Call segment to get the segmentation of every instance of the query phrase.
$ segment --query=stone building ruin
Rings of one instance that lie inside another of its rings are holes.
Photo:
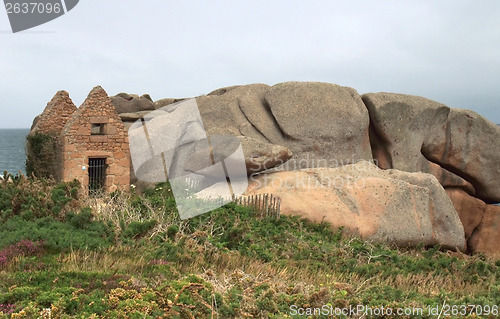
[[[130,155],[127,132],[116,110],[104,89],[97,85],[90,93],[82,105],[78,108],[74,105],[66,91],[59,91],[49,103],[34,125],[27,139],[27,171],[39,176],[50,176],[59,181],[70,181],[77,179],[85,190],[90,192],[124,190],[130,190]]]

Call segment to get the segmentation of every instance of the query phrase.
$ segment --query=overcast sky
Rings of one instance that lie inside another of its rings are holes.
[[[117,0],[82,0],[74,9],[60,18],[30,30],[12,34],[6,11],[0,8],[0,128],[29,127],[34,117],[43,111],[46,104],[58,90],[66,89],[78,107],[93,86],[100,85],[111,95],[123,92],[140,94],[149,93],[154,100],[169,97],[186,97],[204,94],[221,87],[239,84],[259,83],[274,84],[286,81],[323,81],[353,87],[361,94],[380,91],[412,94],[427,97],[454,107],[472,109],[496,123],[500,122],[500,1],[372,1],[258,1],[201,1],[157,0],[139,1]]]

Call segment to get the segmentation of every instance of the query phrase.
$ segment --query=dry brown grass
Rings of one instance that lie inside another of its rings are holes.
[[[160,208],[155,208],[147,198],[142,198],[142,204],[147,208],[146,212],[142,209],[133,207],[130,203],[132,194],[127,193],[115,193],[97,197],[85,197],[82,204],[91,208],[97,220],[106,222],[111,221],[118,230],[123,225],[127,225],[133,222],[143,222],[147,220],[155,220],[158,222],[149,234],[150,238],[167,231],[170,226],[175,224],[180,226],[180,233],[182,234],[186,223],[181,221],[177,214],[173,214]]]
[[[58,261],[61,266],[61,271],[74,272],[100,272],[105,271],[114,272],[133,273],[142,272],[147,263],[144,257],[134,252],[128,247],[116,248],[118,247],[111,247],[107,249],[98,251],[82,250],[72,250],[67,253],[61,253],[58,259]]]

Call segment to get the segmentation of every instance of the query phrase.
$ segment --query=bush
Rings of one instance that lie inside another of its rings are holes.
[[[148,220],[150,221],[138,222],[132,222],[126,226],[124,231],[123,232],[123,237],[128,238],[137,238],[142,236],[154,227],[157,223],[157,221],[153,220]]]
[[[26,220],[33,220],[44,217],[51,216],[61,220],[65,219],[65,213],[78,208],[80,204],[78,201],[78,190],[81,188],[78,179],[68,183],[61,183],[57,184],[52,180],[33,178],[35,179],[28,179],[21,175],[18,179],[11,183],[4,183],[0,184],[0,222],[4,222],[10,218],[16,216],[20,216]]]
[[[76,249],[96,249],[102,247],[107,247],[114,243],[114,235],[113,228],[108,224],[96,221],[90,221],[87,223],[80,223],[88,218],[84,214],[84,218],[74,214],[70,222],[64,222],[57,220],[52,217],[44,217],[34,221],[30,220],[26,220],[18,216],[11,218],[5,223],[0,231],[0,248],[11,245],[22,240],[43,241],[46,248],[52,252],[57,252],[67,250],[71,248]]]
[[[57,162],[56,162],[58,151],[56,138],[49,135],[38,132],[27,135],[26,152],[27,157],[26,162],[26,171],[28,176],[33,175],[40,178],[47,178],[54,177],[57,167]]]
[[[176,235],[179,231],[179,227],[176,225],[172,225],[168,227],[167,231],[167,235],[171,240],[175,240],[174,239]]]
[[[82,211],[78,214],[68,213],[66,218],[69,223],[74,227],[77,229],[88,229],[86,228],[92,225],[91,218],[92,220],[92,215],[90,207],[86,207],[80,210]]]

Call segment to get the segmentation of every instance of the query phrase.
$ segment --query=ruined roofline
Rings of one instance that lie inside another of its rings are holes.
[[[57,92],[51,100],[47,104],[39,119],[33,127],[30,133],[39,132],[55,136],[59,136],[63,131],[65,126],[72,116],[78,109],[71,99],[67,91],[62,90]]]
[[[69,120],[60,134],[63,135],[68,134],[72,127],[81,115],[85,113],[89,108],[98,107],[102,107],[104,101],[104,105],[107,105],[113,108],[113,111],[116,112],[116,110],[113,105],[110,98],[105,90],[99,85],[91,90],[87,96],[85,100],[80,107],[78,107]],[[119,118],[118,112],[116,115]]]

